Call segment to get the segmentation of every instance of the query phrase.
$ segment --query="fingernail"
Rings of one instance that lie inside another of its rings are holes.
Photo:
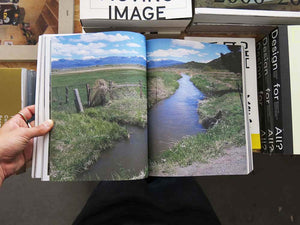
[[[53,126],[53,120],[49,120],[51,119],[48,120],[43,123],[47,128],[49,128]]]

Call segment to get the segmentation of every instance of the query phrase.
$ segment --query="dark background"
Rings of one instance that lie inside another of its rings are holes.
[[[245,225],[249,224],[262,225],[279,225],[300,224],[300,181],[300,157],[296,156],[287,156],[254,154],[254,172],[246,176],[227,176],[197,177],[196,179],[206,194],[220,220],[223,225]],[[0,224],[3,225],[55,225],[71,224],[84,205],[97,182],[41,182],[30,177],[30,170],[24,174],[11,177],[6,180],[0,190]]]

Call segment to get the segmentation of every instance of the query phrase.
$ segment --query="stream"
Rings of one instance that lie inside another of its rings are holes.
[[[151,160],[158,158],[161,152],[171,147],[185,136],[190,135],[195,135],[198,133],[206,131],[199,122],[199,116],[197,112],[198,101],[204,99],[204,94],[196,88],[194,84],[190,80],[190,76],[181,73],[182,78],[178,79],[179,87],[173,95],[166,99],[159,102],[150,110],[149,115],[149,156]]]
[[[103,152],[102,153],[99,160],[86,171],[81,174],[76,178],[79,180],[110,180],[118,174],[123,175],[136,176],[145,169],[148,163],[147,154],[147,134],[148,132],[149,150],[149,157],[152,159],[157,159],[162,151],[166,150],[185,136],[190,135],[195,135],[201,132],[205,132],[205,130],[199,122],[199,117],[197,111],[198,101],[203,99],[204,95],[198,90],[190,80],[190,76],[181,73],[182,78],[178,79],[179,87],[173,95],[168,98],[157,103],[148,113],[149,131],[147,132],[147,128],[141,128],[133,126],[126,126],[130,134],[130,139],[119,142],[113,148]]]

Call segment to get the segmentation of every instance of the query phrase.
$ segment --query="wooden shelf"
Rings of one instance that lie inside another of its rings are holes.
[[[56,19],[58,22],[59,6],[58,1],[56,0],[47,0],[46,2],[46,6],[49,10],[50,12],[51,10],[51,13]]]

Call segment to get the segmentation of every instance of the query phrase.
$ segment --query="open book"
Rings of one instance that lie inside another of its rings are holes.
[[[37,138],[34,145],[32,176],[44,180],[62,181],[85,180],[111,180],[142,179],[148,176],[190,176],[247,174],[253,169],[252,154],[245,104],[244,66],[241,47],[202,43],[194,41],[170,39],[155,39],[147,41],[142,34],[121,31],[84,34],[60,35],[42,35],[39,40],[36,105],[36,123],[38,124],[50,118],[56,122],[54,128],[48,136]]]

